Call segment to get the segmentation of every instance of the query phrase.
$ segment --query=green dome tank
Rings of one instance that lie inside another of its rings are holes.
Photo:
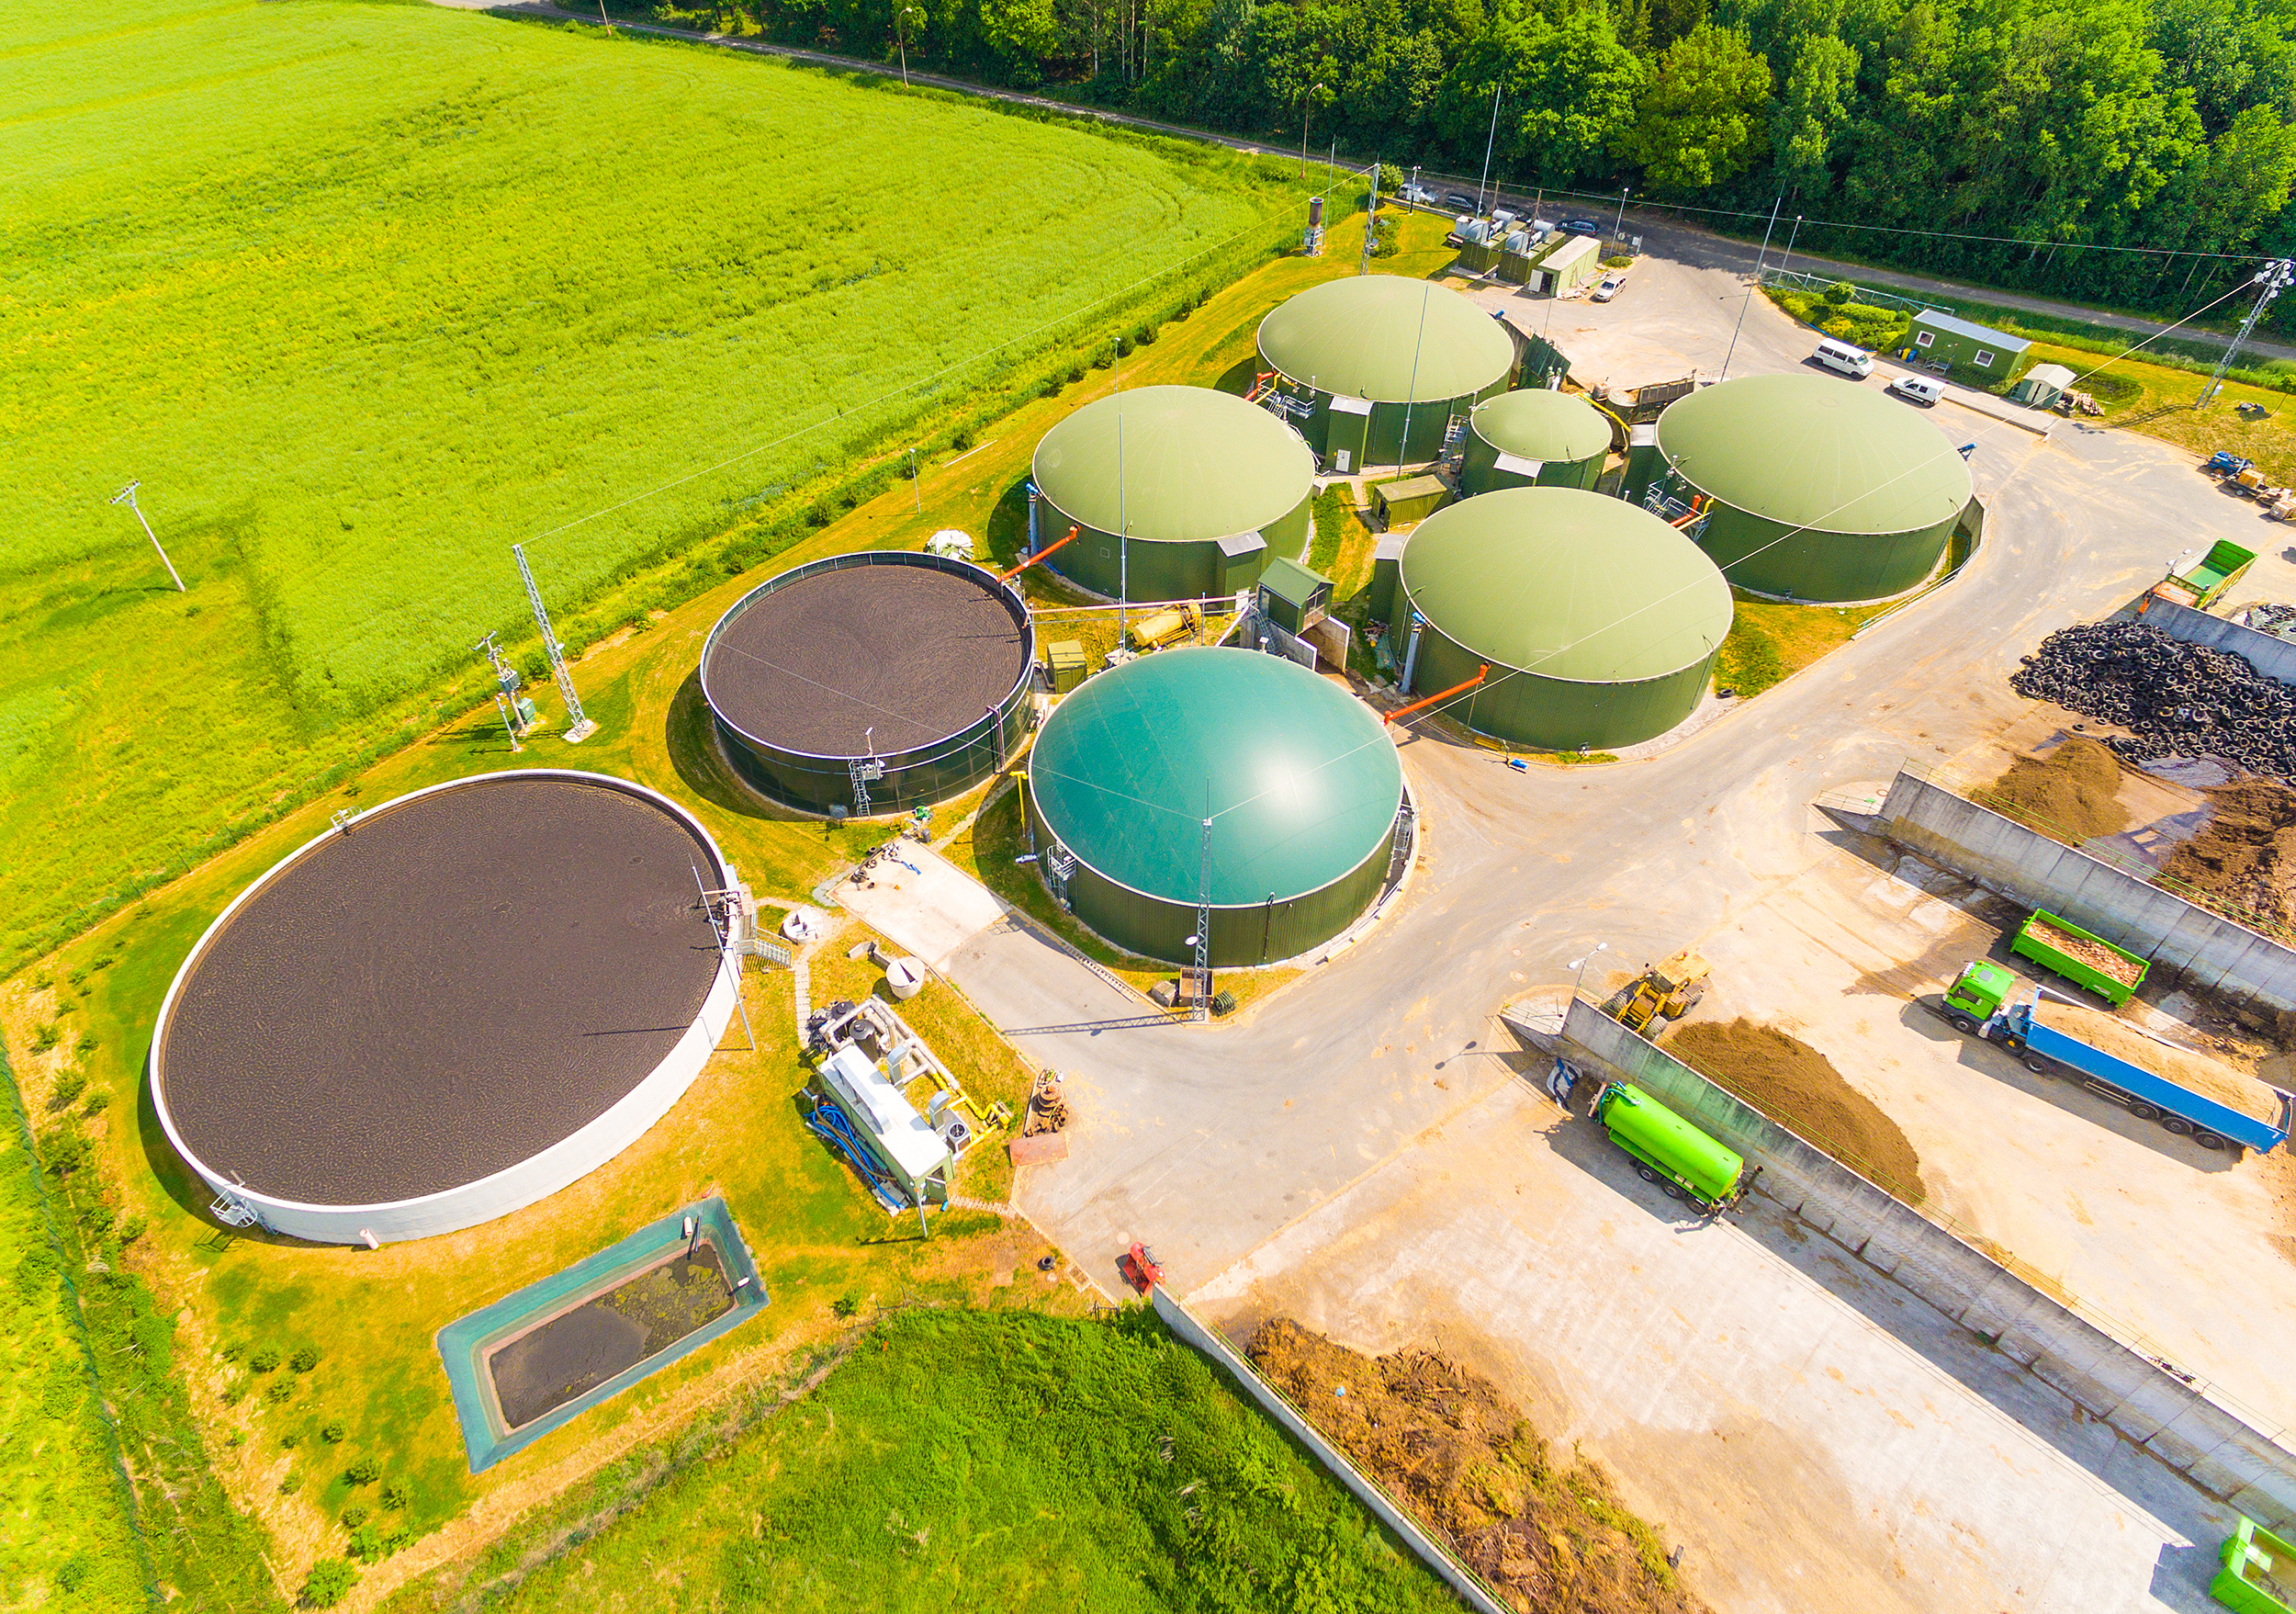
[[[1734,585],[1765,595],[1825,604],[1882,599],[1910,590],[1930,576],[1974,493],[1969,468],[1945,435],[1904,402],[1844,378],[1802,373],[1742,378],[1697,390],[1669,407],[1657,423],[1657,447],[1678,482],[1716,502],[1697,540]]]
[[[1648,510],[1577,488],[1504,489],[1466,500],[1426,519],[1407,540],[1400,562],[1400,585],[1409,610],[1424,620],[1415,651],[1402,649],[1411,665],[1411,693],[1419,698],[1454,687],[1490,667],[1484,684],[1446,711],[1477,732],[1540,750],[1607,750],[1638,743],[1666,732],[1694,711],[1707,687],[1712,663],[1733,622],[1733,599],[1721,573],[1698,547]]]
[[[1584,397],[1558,389],[1536,389],[1503,393],[1478,404],[1470,414],[1461,471],[1462,491],[1472,496],[1503,488],[1537,485],[1593,489],[1600,479],[1614,441],[1611,420]]]
[[[1378,895],[1388,871],[1404,788],[1395,745],[1368,709],[1339,688],[1284,658],[1231,647],[1162,650],[1093,677],[1058,705],[1041,728],[1028,766],[1029,807],[1041,872],[1080,920],[1118,946],[1146,957],[1187,964],[1207,880],[1212,908],[1211,960],[1216,966],[1255,965],[1307,953],[1354,923]]]

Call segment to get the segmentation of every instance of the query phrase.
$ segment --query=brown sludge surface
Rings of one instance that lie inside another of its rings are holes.
[[[1741,1018],[1728,1022],[1698,1021],[1682,1026],[1666,1043],[1668,1052],[1908,1203],[1919,1205],[1927,1197],[1918,1154],[1899,1126],[1867,1096],[1851,1085],[1822,1054],[1791,1035]]]
[[[2275,1122],[2280,1112],[2278,1100],[2263,1083],[2231,1065],[2157,1040],[2105,1010],[2053,998],[2043,999],[2037,1015],[2044,1023],[2104,1052],[2258,1120]]]
[[[1371,1359],[1279,1316],[1261,1326],[1246,1350],[1251,1360],[1325,1434],[1519,1609],[1548,1614],[1705,1614],[1707,1606],[1683,1588],[1653,1529],[1626,1510],[1603,1468],[1575,1455],[1560,1461],[1490,1382],[1428,1351],[1408,1350]]]
[[[2124,985],[2134,987],[2142,977],[2143,963],[2133,960],[2099,942],[2089,941],[2051,924],[2036,916],[2026,927],[2034,940]]]
[[[2163,867],[2167,875],[2241,907],[2282,928],[2296,928],[2296,791],[2278,783],[2257,781],[2222,786],[2206,792],[2212,811],[2200,834],[2175,848]]]
[[[1974,799],[2014,818],[2079,841],[2117,833],[2129,826],[2128,814],[2115,797],[2122,779],[2119,761],[2106,745],[2086,737],[2071,737],[2055,747],[2044,759],[2020,758],[1994,783],[1973,793]]]

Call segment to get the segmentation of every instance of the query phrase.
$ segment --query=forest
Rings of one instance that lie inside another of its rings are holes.
[[[658,0],[661,18],[950,73],[1202,127],[1475,178],[1485,164],[1510,186],[1663,201],[1739,233],[1761,234],[1773,206],[1804,247],[2131,309],[2180,315],[2234,291],[2255,274],[2254,257],[2296,250],[2287,206],[2296,152],[2291,128],[2296,0],[731,0],[698,6]],[[2296,330],[2296,299],[2288,299],[2273,322]]]

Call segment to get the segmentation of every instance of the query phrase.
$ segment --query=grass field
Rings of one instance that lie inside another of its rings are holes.
[[[570,640],[601,629],[576,604],[640,589],[634,568],[672,555],[689,564],[642,591],[641,605],[667,605],[763,557],[763,538],[728,559],[726,536],[835,514],[834,488],[904,441],[933,446],[1035,391],[1055,367],[1259,257],[1289,228],[1288,184],[1267,165],[1181,143],[1094,132],[762,60],[411,5],[139,0],[124,9],[31,17],[0,55],[0,151],[12,198],[0,224],[0,351],[13,519],[0,587],[0,956],[17,960],[459,709],[477,692],[469,647],[489,628],[531,634],[508,545],[521,539]],[[191,590],[175,593],[131,516],[104,501],[129,478]]]
[[[686,1470],[582,1547],[532,1570],[492,1607],[516,1611],[581,1610],[583,1614],[975,1608],[1007,1610],[1351,1610],[1366,1614],[1458,1607],[1447,1588],[1393,1544],[1366,1511],[1153,1315],[1135,1309],[1098,1322],[1009,1313],[907,1311],[882,1321],[812,1395],[785,1407],[715,1460]],[[444,1606],[431,1587],[415,1586],[386,1606],[399,1614]]]

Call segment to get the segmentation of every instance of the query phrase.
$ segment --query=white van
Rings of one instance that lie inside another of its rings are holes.
[[[1899,376],[1890,383],[1889,390],[1925,407],[1934,407],[1943,397],[1943,384],[1935,378],[1907,374]]]
[[[1812,356],[1816,363],[1861,380],[1871,373],[1874,357],[1871,352],[1829,338],[1819,342]]]

